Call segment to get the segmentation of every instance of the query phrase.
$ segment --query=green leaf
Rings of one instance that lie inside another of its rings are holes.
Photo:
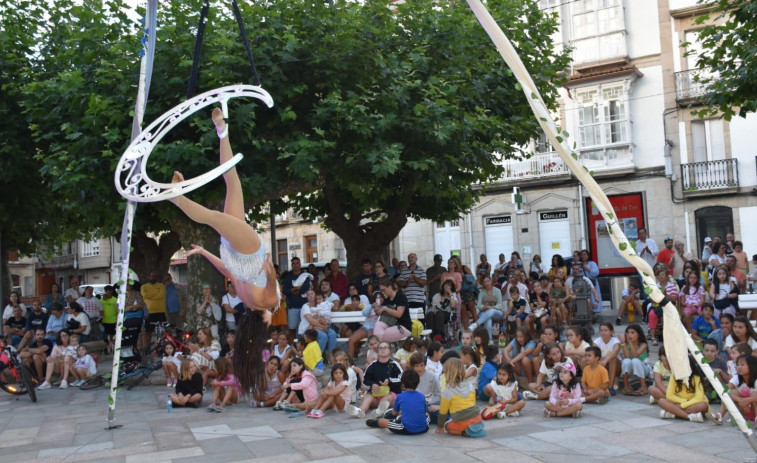
[[[620,242],[618,245],[619,249],[621,252],[626,251],[627,248],[627,244],[624,242]]]
[[[652,294],[653,290],[651,289],[653,288],[647,287],[644,288],[644,292],[647,296],[648,295]]]
[[[712,390],[710,394],[710,398],[712,399],[716,399],[714,398],[718,397],[717,392],[718,391]]]
[[[704,364],[709,364],[710,362],[710,360],[705,357],[704,356],[701,360],[701,363]]]

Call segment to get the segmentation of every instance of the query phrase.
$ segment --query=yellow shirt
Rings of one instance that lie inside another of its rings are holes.
[[[702,402],[707,403],[704,393],[704,390],[699,377],[695,375],[692,379],[692,383],[694,387],[694,392],[690,393],[684,385],[680,391],[676,391],[676,380],[671,377],[668,386],[666,394],[666,398],[671,401],[680,405],[684,409],[692,405]]]
[[[166,309],[166,291],[165,286],[162,282],[150,283],[149,282],[142,285],[141,290],[141,294],[146,304],[150,314],[165,313]]]
[[[588,365],[583,371],[582,382],[590,389],[596,389],[606,383],[609,385],[609,376],[607,370],[601,365],[597,365],[597,367],[593,369]]]
[[[464,397],[457,395],[453,395],[451,399],[446,399],[442,396],[440,404],[440,415],[444,416],[449,413],[451,414],[463,410],[467,409],[476,405],[476,391],[474,387],[468,397]]]
[[[318,344],[316,341],[312,341],[307,345],[303,351],[303,359],[306,367],[311,371],[315,369],[316,365],[323,360],[322,353]]]

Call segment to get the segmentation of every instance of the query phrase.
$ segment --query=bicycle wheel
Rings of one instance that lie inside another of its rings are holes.
[[[25,365],[21,369],[20,373],[21,373],[22,382],[31,399],[33,403],[37,403],[36,390],[36,382],[33,378],[32,374]]]
[[[140,361],[140,365],[143,366],[150,364],[154,362],[156,358],[160,357],[160,353],[158,351],[159,347],[156,342],[152,342],[143,348]]]
[[[13,395],[22,395],[27,393],[27,389],[24,385],[21,376],[21,368],[17,367],[10,367],[6,368],[0,372],[0,388],[6,392]]]
[[[88,390],[92,389],[97,388],[105,384],[105,379],[103,375],[98,375],[94,377],[87,380],[79,386],[81,390]]]
[[[127,386],[127,390],[130,390],[137,385],[147,378],[155,371],[162,368],[162,362],[160,360],[152,364],[147,365],[142,373],[136,377],[136,379]]]

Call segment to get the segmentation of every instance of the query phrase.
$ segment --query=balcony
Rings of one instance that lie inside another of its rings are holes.
[[[584,149],[579,152],[580,157],[579,161],[587,170],[599,173],[611,171],[613,175],[615,174],[631,172],[635,169],[632,152],[629,144],[615,144],[608,147],[593,149]]]
[[[704,73],[700,70],[694,69],[675,73],[676,85],[676,101],[681,105],[687,105],[701,100],[707,94],[707,85],[696,81],[696,77],[699,76],[705,77],[707,73]]]
[[[503,165],[505,171],[499,181],[505,182],[546,178],[560,176],[567,176],[570,172],[566,165],[564,164],[556,152],[542,153],[536,154],[527,159],[518,160],[514,159],[506,160]]]
[[[739,185],[738,176],[738,163],[737,159],[726,159],[722,160],[690,163],[681,165],[681,174],[683,191],[685,194],[694,195],[698,193],[707,193],[715,191],[720,192],[724,192],[730,189],[738,189]]]

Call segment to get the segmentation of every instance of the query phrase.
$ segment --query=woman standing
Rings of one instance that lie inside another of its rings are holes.
[[[381,307],[374,301],[374,309],[379,317],[374,327],[374,334],[378,337],[380,341],[395,342],[410,336],[412,329],[412,325],[406,296],[399,290],[396,282],[389,280],[383,280],[380,284],[379,288],[385,298]]]
[[[220,316],[222,310],[218,303],[217,299],[211,294],[211,285],[207,282],[203,282],[202,287],[202,293],[197,302],[195,310],[189,310],[187,314],[186,327],[188,331],[197,332],[202,328],[207,327],[211,330],[212,336],[218,338],[218,331],[216,314]]]
[[[61,305],[61,306],[65,306],[66,304],[65,298],[63,296],[60,292],[60,286],[56,283],[52,283],[50,290],[51,294],[49,294],[45,297],[45,301],[43,305],[48,312],[51,310],[52,304],[57,303]]]
[[[455,292],[459,294],[462,288],[462,281],[463,277],[462,270],[462,266],[458,264],[459,260],[454,256],[449,259],[448,264],[447,271],[442,273],[441,280],[443,282],[449,280],[453,281],[454,285]]]

